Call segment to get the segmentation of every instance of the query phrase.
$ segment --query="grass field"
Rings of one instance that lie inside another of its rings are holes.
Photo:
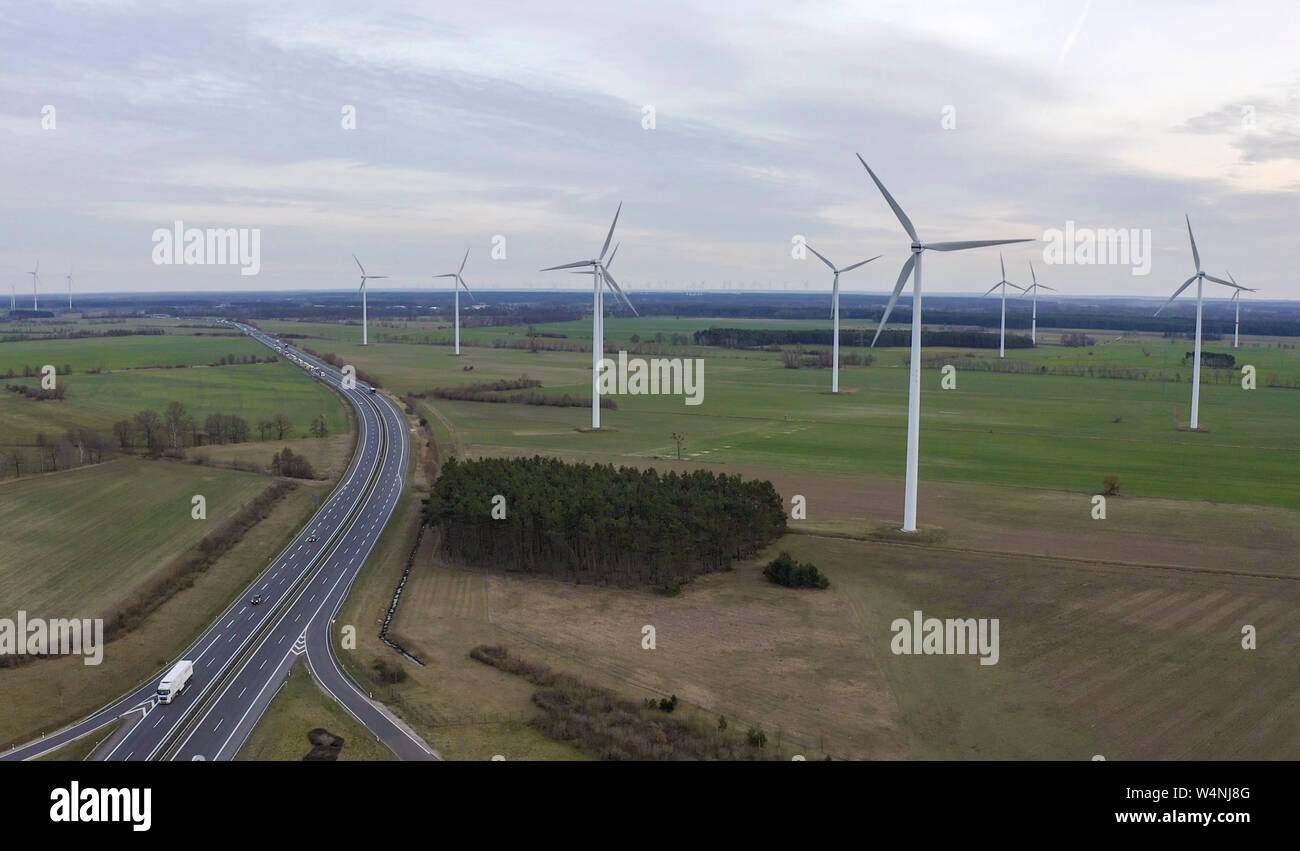
[[[242,415],[252,426],[283,411],[294,424],[296,434],[305,434],[313,418],[325,413],[331,434],[346,432],[347,424],[339,399],[324,385],[311,380],[290,364],[282,363],[168,370],[140,370],[92,375],[73,375],[64,380],[68,391],[63,401],[33,401],[11,392],[0,393],[0,422],[5,426],[0,445],[31,444],[38,432],[61,434],[70,427],[91,428],[111,438],[113,422],[133,417],[140,410],[150,408],[162,412],[170,401],[181,401],[200,424],[209,413]],[[37,384],[38,379],[14,379],[10,383]]]
[[[293,667],[287,682],[280,690],[251,736],[237,756],[239,761],[298,761],[312,749],[307,734],[317,727],[345,740],[338,756],[338,761],[374,761],[395,759],[394,755],[317,685],[304,660]]]
[[[1267,374],[1300,378],[1300,352],[1247,342],[1236,357],[1260,369],[1260,389],[1245,391],[1237,383],[1202,386],[1201,419],[1207,434],[1177,430],[1188,419],[1189,383],[992,373],[961,369],[961,354],[996,359],[996,352],[953,352],[959,368],[957,390],[940,391],[938,370],[922,370],[921,480],[984,483],[1093,493],[1110,472],[1121,476],[1126,491],[1135,495],[1300,506],[1300,433],[1292,425],[1300,413],[1300,391],[1264,387]],[[907,375],[900,350],[881,350],[875,366],[841,369],[841,395],[830,395],[828,370],[784,369],[775,353],[735,352],[699,348],[705,364],[704,404],[688,408],[679,396],[618,396],[618,410],[602,413],[602,434],[579,432],[590,421],[587,409],[441,401],[425,403],[448,421],[437,435],[469,453],[526,450],[582,455],[603,460],[664,457],[675,453],[672,432],[687,432],[686,455],[711,464],[901,476],[904,459]],[[378,375],[388,388],[403,392],[525,375],[540,380],[548,392],[590,393],[589,354],[468,347],[459,359],[442,346],[350,343],[353,326],[264,321],[267,330],[337,334],[337,339],[304,341],[317,350],[328,349]],[[1126,340],[1077,350],[1054,346],[1009,351],[1008,358],[1075,365],[1105,362],[1191,373],[1178,365],[1187,341]],[[615,341],[638,321],[609,319],[609,334]],[[681,321],[676,327],[715,324],[705,320]],[[501,336],[511,329],[471,329]],[[652,328],[674,320],[645,320]]]
[[[245,337],[216,337],[171,334],[155,336],[129,336],[104,338],[58,339],[11,342],[0,345],[0,376],[12,369],[21,376],[25,365],[37,370],[44,364],[52,364],[61,372],[66,365],[71,366],[74,375],[94,369],[105,371],[142,368],[208,365],[229,354],[265,358],[271,354],[265,347]]]
[[[187,550],[269,485],[268,479],[255,474],[167,462],[120,458],[100,465],[0,482],[0,498],[5,504],[6,521],[0,529],[0,612],[24,609],[35,617],[100,617],[177,556]],[[191,498],[198,493],[206,498],[207,520],[191,519]]]

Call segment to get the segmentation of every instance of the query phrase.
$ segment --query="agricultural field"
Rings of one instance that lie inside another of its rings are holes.
[[[99,617],[179,554],[185,551],[270,484],[266,478],[248,473],[173,463],[120,458],[98,465],[0,482],[0,494],[6,506],[6,522],[0,532],[0,611],[54,612],[59,616]],[[201,494],[206,498],[207,520],[191,519],[191,496]]]
[[[1300,507],[1300,465],[1277,460],[1298,458],[1300,435],[1292,426],[1300,412],[1300,391],[1267,386],[1268,377],[1300,381],[1300,351],[1246,338],[1236,360],[1258,368],[1258,390],[1242,390],[1238,372],[1204,369],[1201,403],[1202,433],[1187,433],[1191,369],[1180,364],[1188,341],[1141,338],[1109,342],[1098,333],[1099,344],[1082,350],[1047,344],[1033,350],[1009,350],[1006,359],[1035,367],[1120,365],[1169,371],[1178,381],[1128,380],[1068,375],[1016,374],[983,371],[969,362],[997,361],[995,350],[943,350],[957,368],[957,389],[941,391],[938,367],[922,370],[921,480],[983,483],[1093,494],[1108,474],[1120,475],[1127,493],[1141,496],[1196,499]],[[871,367],[842,367],[840,396],[829,394],[829,369],[783,369],[779,354],[686,346],[681,354],[704,358],[704,404],[686,407],[681,396],[615,396],[619,409],[602,413],[603,432],[595,436],[576,430],[589,424],[589,410],[425,399],[440,414],[438,436],[469,454],[523,450],[613,460],[676,456],[672,432],[685,432],[684,456],[712,464],[901,477],[904,456],[907,372],[901,349],[879,349]],[[321,338],[298,341],[319,351],[334,351],[400,393],[524,376],[542,381],[542,392],[590,397],[590,353],[466,346],[459,360],[445,346],[351,343],[351,326],[316,323],[309,327]],[[614,351],[640,320],[608,319],[609,350]],[[686,330],[727,320],[663,320],[656,324]],[[294,322],[263,322],[268,331],[306,333]],[[510,329],[471,329],[501,337]]]

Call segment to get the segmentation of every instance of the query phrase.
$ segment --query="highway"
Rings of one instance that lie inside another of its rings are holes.
[[[182,759],[191,760],[232,759],[256,726],[297,657],[306,654],[313,673],[328,692],[401,759],[437,759],[435,752],[381,705],[370,700],[337,665],[330,642],[333,619],[397,505],[404,486],[408,454],[407,428],[403,417],[390,400],[359,382],[344,390],[342,373],[286,345],[281,355],[338,389],[357,409],[359,428],[357,449],[341,481],[305,528],[179,658],[194,661],[194,676],[189,688],[170,704],[159,704],[154,694],[164,669],[127,695],[57,733],[4,753],[3,760],[33,759],[127,715],[134,724],[101,758],[116,760]],[[250,326],[235,326],[272,349],[281,344]],[[252,606],[250,598],[260,593],[265,602]]]

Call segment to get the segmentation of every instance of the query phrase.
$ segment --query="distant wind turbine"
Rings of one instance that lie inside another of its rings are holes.
[[[16,286],[11,280],[11,304],[10,311],[13,312],[16,308]]]
[[[833,337],[833,350],[832,361],[833,365],[832,380],[832,393],[838,393],[839,341],[839,274],[850,271],[874,260],[878,259],[879,255],[843,268],[836,268],[827,258],[805,243],[807,248],[832,270],[834,276],[832,301]]]
[[[1234,339],[1233,347],[1238,349],[1240,316],[1240,296],[1241,290],[1239,289],[1233,292],[1232,300],[1235,304]],[[1234,279],[1228,271],[1228,278],[1235,286],[1235,277]]]
[[[473,299],[472,291],[470,292],[461,275],[468,259],[469,248],[468,247],[464,258],[457,273],[434,275],[433,278],[455,278],[453,286],[455,297],[455,355],[460,355],[459,324],[459,293],[462,286],[468,295]]]
[[[1005,329],[1006,307],[1006,287],[1010,286],[1023,292],[1025,288],[1007,281],[1005,277],[1005,265],[1001,253],[999,254],[1002,272],[1002,277],[1000,281],[992,286],[984,295],[987,296],[1001,287],[1001,312],[1000,345],[999,358],[1005,358]]]
[[[361,263],[353,253],[354,260],[357,264],[361,272],[361,283],[359,289],[363,302],[363,346],[368,345],[367,314],[366,285],[367,280],[387,278],[389,276],[367,275]]]
[[[71,266],[69,268],[69,272],[66,277],[68,284],[68,308],[70,312],[73,306],[72,303],[72,296],[73,276]]]
[[[616,292],[624,301],[634,314],[637,314],[626,295],[609,273],[605,260],[621,210],[620,202],[600,254],[596,258],[545,268],[541,272],[591,267],[593,278],[593,351],[592,384],[592,429],[600,429],[599,371],[603,353],[603,294],[602,281]]]
[[[33,277],[33,310],[38,310],[37,299],[37,290],[39,278],[38,276],[39,266],[39,258],[36,262],[35,269],[30,273]]]
[[[1231,282],[1208,275],[1202,271],[1199,255],[1191,228],[1189,218],[1185,216],[1196,270],[1196,274],[1183,283],[1170,298],[1155,314],[1157,316],[1195,281],[1197,285],[1197,291],[1192,399],[1190,419],[1190,429],[1194,431],[1198,429],[1202,337],[1203,281],[1207,280],[1242,291],[1254,291]]]
[[[1029,266],[1031,270],[1031,276],[1033,283],[1022,292],[1022,296],[1032,293],[1033,297],[1033,308],[1031,324],[1031,342],[1036,345],[1036,311],[1037,291],[1041,289],[1055,292],[1055,289],[1045,285],[1039,284],[1036,279],[1036,274],[1032,265],[1032,261],[1030,261]]]
[[[905,498],[903,532],[916,532],[916,523],[919,456],[919,438],[922,284],[922,251],[929,250],[945,252],[1031,241],[1026,239],[922,243],[911,221],[859,154],[859,159],[911,240],[911,255],[903,266],[872,343],[876,343],[909,276],[914,275],[912,291],[911,344]]]

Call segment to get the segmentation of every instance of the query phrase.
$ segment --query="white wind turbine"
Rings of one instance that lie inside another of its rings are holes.
[[[367,308],[366,291],[366,282],[370,279],[382,279],[389,276],[367,275],[361,263],[353,253],[354,260],[357,264],[361,272],[361,283],[359,289],[363,302],[363,346],[368,344]]]
[[[838,393],[839,341],[839,278],[840,274],[850,271],[874,260],[878,259],[879,255],[843,268],[836,268],[827,258],[805,243],[807,248],[832,270],[834,276],[832,302],[833,336],[833,352],[832,393]]]
[[[37,287],[39,279],[38,275],[39,267],[39,258],[36,262],[35,269],[30,273],[33,277],[33,310],[38,310],[37,299]]]
[[[905,498],[903,532],[915,532],[916,526],[919,450],[920,375],[922,291],[922,251],[929,250],[944,252],[1031,241],[1027,239],[922,243],[910,220],[859,154],[859,159],[895,214],[911,241],[911,255],[903,266],[872,343],[873,347],[886,325],[893,307],[910,275],[914,275],[912,291],[911,342]]]
[[[10,311],[13,312],[16,308],[16,286],[11,280],[11,304]]]
[[[474,298],[461,276],[467,261],[469,250],[468,247],[465,256],[457,273],[450,273],[431,276],[435,278],[454,278],[455,282],[453,286],[455,297],[455,329],[454,333],[455,341],[455,354],[460,356],[459,325],[459,293],[462,286],[470,297]]]
[[[1199,255],[1191,228],[1189,218],[1185,217],[1196,270],[1196,274],[1183,283],[1170,298],[1155,314],[1157,316],[1177,298],[1193,282],[1197,283],[1197,291],[1192,399],[1190,418],[1190,429],[1194,431],[1198,429],[1199,419],[1199,400],[1202,336],[1202,317],[1203,283],[1206,280],[1237,289],[1238,293],[1242,291],[1255,291],[1240,286],[1233,282],[1223,280],[1202,272]]]
[[[550,271],[590,267],[593,278],[593,355],[592,378],[592,429],[600,429],[599,380],[600,363],[603,358],[603,290],[601,284],[602,280],[621,297],[634,314],[637,314],[626,295],[608,272],[608,264],[605,260],[621,210],[620,202],[600,254],[595,259],[580,261],[547,268],[540,271]]]
[[[1234,291],[1232,298],[1235,304],[1234,337],[1233,347],[1238,349],[1240,316],[1240,296],[1241,290],[1239,289]],[[1228,278],[1235,286],[1235,277],[1234,279],[1228,271]]]
[[[70,312],[73,306],[72,303],[72,295],[73,275],[70,265],[70,270],[66,277],[68,284],[68,308]]]
[[[1036,311],[1037,291],[1041,289],[1055,292],[1055,289],[1045,285],[1039,284],[1036,279],[1036,274],[1032,265],[1032,261],[1030,261],[1029,266],[1031,270],[1031,277],[1033,282],[1029,287],[1023,288],[1022,296],[1031,293],[1033,294],[1033,308],[1031,324],[1031,342],[1036,345]]]
[[[999,358],[1005,358],[1005,350],[1006,287],[1010,286],[1023,292],[1025,288],[1005,280],[1005,265],[1001,253],[999,254],[1002,272],[1002,277],[1000,281],[992,286],[984,295],[987,296],[1001,287],[1001,312],[1000,345]]]

